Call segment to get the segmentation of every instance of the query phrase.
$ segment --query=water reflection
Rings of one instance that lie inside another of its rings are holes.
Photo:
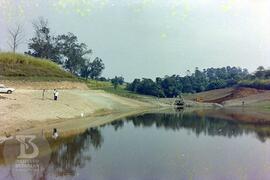
[[[201,135],[214,136],[224,136],[230,138],[252,133],[256,134],[256,136],[261,142],[265,142],[270,136],[270,125],[258,125],[241,123],[234,121],[230,121],[210,116],[201,112],[186,113],[182,111],[171,113],[150,113],[129,117],[111,122],[102,126],[99,128],[91,128],[79,135],[73,137],[52,142],[49,142],[54,149],[52,153],[50,164],[56,176],[75,176],[78,168],[82,168],[91,161],[91,156],[88,150],[92,147],[96,150],[100,149],[104,141],[102,134],[102,129],[106,126],[112,126],[115,131],[121,130],[125,125],[127,123],[132,123],[135,128],[148,128],[153,127],[158,128],[163,128],[169,131],[178,131],[182,129],[186,129],[196,134],[197,138]]]
[[[99,129],[95,128],[90,128],[80,135],[65,139],[60,140],[55,142],[50,142],[51,145],[55,150],[52,152],[50,164],[53,168],[54,172],[57,176],[66,176],[64,175],[74,176],[76,172],[77,168],[83,168],[87,162],[88,163],[91,159],[91,157],[89,153],[87,153],[91,147],[98,149],[100,148],[103,142],[103,138]]]
[[[97,128],[90,128],[81,134],[66,138],[60,138],[56,140],[50,139],[49,142],[52,152],[48,167],[43,167],[41,172],[29,172],[32,179],[72,179],[80,177],[78,173],[79,169],[87,169],[91,163],[91,153],[100,151],[103,147],[104,141],[107,143],[113,139],[104,139],[104,133],[111,129],[113,132],[117,132],[123,129],[127,126],[126,130],[130,128],[130,124],[134,130],[136,128],[147,131],[147,128],[156,129],[164,129],[167,131],[176,131],[187,130],[197,136],[221,136],[231,138],[251,134],[255,134],[257,138],[261,142],[265,142],[270,136],[270,125],[260,125],[241,123],[234,121],[222,119],[215,116],[211,116],[211,113],[206,113],[201,111],[185,112],[181,110],[176,112],[150,113],[129,117],[115,121]],[[4,170],[5,174],[1,175],[0,177],[5,177],[5,179],[13,179],[12,174],[13,170],[9,168],[9,165],[4,165],[3,161],[0,161],[2,165],[0,175]],[[130,131],[126,132],[122,135],[129,137],[128,134]],[[126,141],[123,146],[129,146]],[[139,141],[143,141],[143,139],[138,138]],[[176,139],[172,139],[173,142]],[[110,151],[107,148],[106,151]]]
[[[113,126],[116,131],[124,127],[124,122],[132,122],[135,127],[151,127],[155,126],[157,128],[163,128],[167,130],[171,130],[176,131],[183,129],[189,129],[198,136],[202,135],[217,136],[225,136],[230,138],[233,137],[241,136],[245,134],[255,133],[257,138],[262,142],[265,142],[270,136],[270,126],[261,124],[258,125],[254,124],[242,123],[210,116],[209,114],[205,114],[200,111],[197,112],[195,111],[191,113],[185,113],[181,111],[176,113],[150,113],[126,118],[125,120],[114,121],[109,125]]]

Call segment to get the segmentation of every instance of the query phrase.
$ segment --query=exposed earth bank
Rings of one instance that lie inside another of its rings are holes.
[[[22,82],[24,81],[10,82],[0,82],[0,84],[5,84],[11,87],[15,87],[16,91],[12,95],[4,94],[0,94],[0,135],[4,135],[8,136],[15,133],[30,132],[34,131],[39,132],[51,133],[52,129],[56,127],[63,132],[76,133],[88,127],[101,125],[107,122],[130,115],[141,113],[154,109],[155,110],[162,107],[172,105],[175,99],[160,99],[151,97],[144,99],[133,99],[122,97],[99,90],[89,90],[84,83],[76,82]],[[250,123],[270,123],[270,91],[265,91],[247,88],[228,88],[224,89],[215,90],[189,95],[184,97],[187,106],[199,108],[199,111],[194,111],[194,113],[205,113],[215,118],[220,118],[245,122]],[[53,101],[53,88],[59,89],[59,101]],[[45,89],[45,94],[43,99],[43,89]],[[200,99],[200,103],[195,101]]]
[[[51,124],[66,122],[70,119],[74,119],[71,121],[71,127],[76,127],[78,124],[78,119],[91,118],[106,115],[118,114],[117,115],[129,113],[135,111],[144,111],[145,109],[149,109],[156,106],[155,104],[136,100],[118,96],[99,90],[87,90],[83,84],[67,83],[60,82],[52,84],[48,83],[41,85],[38,83],[32,86],[29,84],[19,84],[12,86],[12,83],[7,84],[11,87],[19,88],[12,94],[0,94],[1,98],[0,99],[0,134],[4,134],[7,136],[11,134],[20,132],[23,130],[40,126],[47,127]],[[58,88],[59,94],[59,101],[53,101],[53,88]],[[41,87],[46,88],[44,99],[43,96],[43,91]]]
[[[237,88],[227,88],[214,90],[188,95],[184,98],[195,101],[197,100],[204,103],[217,103],[222,105],[226,107],[241,106],[249,107],[270,108],[270,91],[268,90],[260,90],[252,88],[246,88],[241,87]]]
[[[209,91],[199,93],[186,96],[186,99],[190,100],[191,102],[205,105],[209,104],[218,103],[221,108],[198,110],[193,112],[199,115],[203,114],[215,118],[220,118],[232,121],[239,121],[244,123],[265,124],[270,124],[270,90],[261,90],[250,88],[237,87],[239,88],[228,88]],[[201,102],[194,102],[198,100]]]

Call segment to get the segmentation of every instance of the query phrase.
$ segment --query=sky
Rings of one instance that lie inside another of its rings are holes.
[[[32,21],[40,17],[48,19],[49,25],[53,34],[60,34],[71,32],[78,36],[80,42],[84,42],[94,51],[93,58],[97,56],[103,60],[106,67],[103,73],[104,77],[124,76],[127,81],[142,77],[153,78],[176,74],[185,75],[187,70],[193,70],[197,67],[201,69],[210,67],[237,66],[248,69],[252,72],[260,65],[270,68],[270,0],[264,0],[0,0],[0,50],[9,51],[7,44],[8,38],[7,30],[17,24],[23,24],[25,36],[25,43],[19,48],[19,52],[27,51],[27,42],[33,35]]]

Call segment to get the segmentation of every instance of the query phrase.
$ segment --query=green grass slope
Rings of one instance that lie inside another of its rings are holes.
[[[10,53],[0,53],[0,75],[1,79],[27,79],[48,80],[53,79],[75,79],[75,77],[71,74],[67,72],[62,69],[56,64],[51,61],[45,59],[35,58],[27,55]]]

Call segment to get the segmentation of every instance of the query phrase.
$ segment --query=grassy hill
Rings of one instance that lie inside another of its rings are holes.
[[[31,79],[44,80],[71,79],[75,80],[76,78],[71,74],[67,72],[62,69],[56,64],[51,61],[45,59],[35,58],[27,55],[10,53],[0,53],[0,78],[3,79]]]
[[[25,80],[30,81],[30,83],[34,81],[38,82],[43,81],[77,81],[83,83],[87,85],[89,89],[98,90],[103,90],[110,93],[125,97],[137,99],[144,99],[149,96],[138,95],[132,92],[125,90],[125,86],[123,84],[116,89],[115,90],[111,82],[107,82],[92,80],[88,79],[88,80],[76,77],[70,73],[65,71],[55,63],[49,60],[45,59],[36,58],[31,56],[21,54],[7,53],[0,53],[0,80],[24,80],[22,81],[24,84]],[[45,87],[43,84],[39,85]]]

